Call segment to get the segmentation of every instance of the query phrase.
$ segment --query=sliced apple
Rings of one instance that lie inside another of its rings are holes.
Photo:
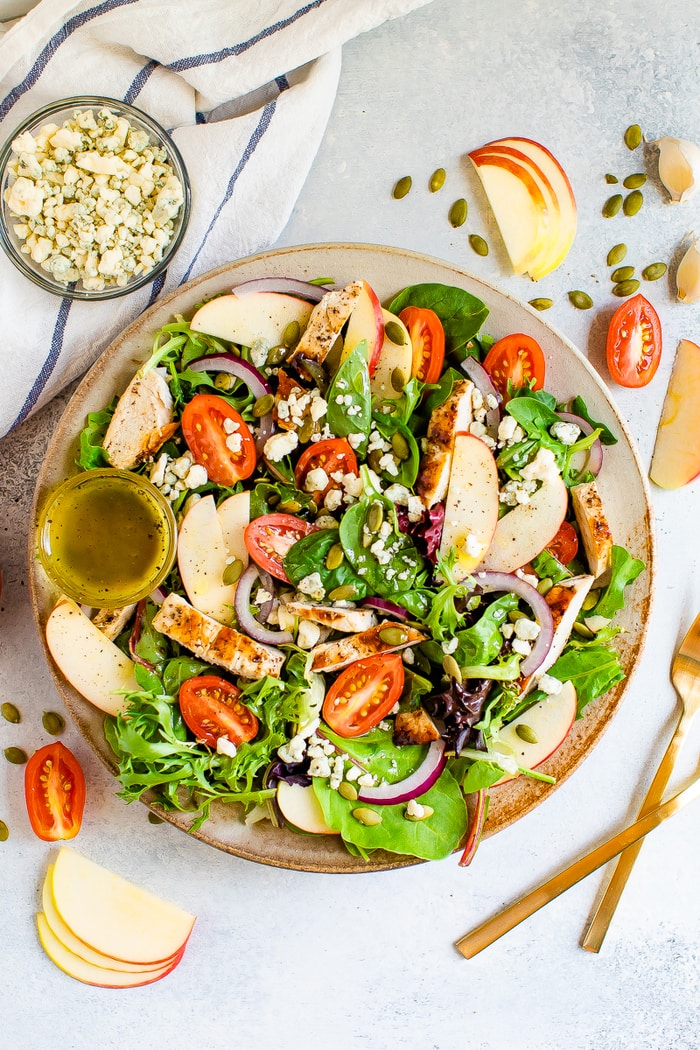
[[[216,297],[199,308],[190,321],[190,326],[193,331],[205,333],[241,345],[249,346],[256,340],[262,339],[270,345],[278,345],[287,326],[295,320],[303,330],[308,322],[314,305],[290,295],[271,292],[255,292],[240,297],[234,293]]]
[[[236,584],[223,583],[225,571],[233,558],[240,560],[247,567],[248,555],[242,535],[250,519],[250,492],[243,492],[230,497],[217,509],[212,495],[205,496],[191,507],[182,522],[178,538],[178,566],[185,590],[191,603],[195,608],[223,624],[232,623]]]
[[[498,742],[508,756],[514,758],[521,768],[535,769],[550,757],[561,745],[569,733],[576,717],[577,707],[577,693],[571,682],[564,682],[560,692],[537,702],[507,725],[499,733]],[[516,774],[505,774],[496,784],[501,784],[512,779]],[[527,731],[521,728],[523,736],[519,735],[518,727],[527,727]]]
[[[660,418],[650,469],[650,478],[658,487],[666,489],[677,489],[687,484],[700,475],[700,346],[689,340],[682,340],[678,347]]]
[[[384,327],[381,348],[371,379],[371,392],[374,397],[385,400],[401,397],[401,384],[392,385],[392,375],[397,371],[402,375],[405,384],[410,379],[412,368],[413,353],[410,335],[406,326],[397,316],[384,309],[382,313]],[[397,325],[403,336],[403,342],[395,343],[386,334],[386,325],[390,322]]]
[[[440,552],[443,557],[453,548],[456,552],[455,576],[459,579],[465,578],[480,564],[492,541],[497,526],[499,505],[497,468],[492,452],[481,439],[468,433],[460,432],[455,437],[446,501]]]
[[[68,847],[62,847],[51,872],[50,887],[56,912],[74,936],[101,954],[150,967],[169,964],[184,949],[195,921],[194,916],[94,863]]]
[[[116,715],[124,709],[125,699],[120,693],[138,691],[139,687],[134,676],[134,663],[109,639],[99,629],[71,598],[63,597],[58,602],[50,614],[46,626],[46,638],[48,647],[55,662],[64,676],[82,696],[101,710],[111,715]]]
[[[568,504],[568,490],[558,473],[545,478],[540,488],[530,497],[529,503],[517,505],[498,521],[489,550],[480,568],[490,571],[512,572],[526,564],[544,549],[556,534],[565,517]]]
[[[325,821],[322,808],[311,785],[306,786],[279,781],[277,788],[276,801],[287,824],[295,830],[314,835],[334,835],[340,833],[328,827]]]
[[[382,306],[375,292],[367,282],[362,280],[362,288],[348,320],[343,343],[341,363],[362,340],[366,341],[370,376],[374,373],[384,340],[384,319]]]

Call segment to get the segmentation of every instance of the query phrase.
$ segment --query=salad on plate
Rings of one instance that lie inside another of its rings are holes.
[[[249,281],[200,304],[189,319],[177,315],[159,331],[150,356],[118,398],[89,415],[80,438],[80,469],[113,468],[140,473],[168,499],[178,524],[176,564],[164,584],[136,605],[94,611],[73,604],[69,629],[51,634],[51,620],[67,607],[63,598],[48,618],[47,635],[54,660],[70,682],[78,631],[101,638],[90,688],[74,685],[106,712],[105,735],[118,767],[121,797],[191,814],[191,830],[202,827],[215,803],[234,803],[251,831],[261,820],[313,835],[337,835],[351,854],[367,860],[376,849],[420,859],[441,859],[459,849],[468,864],[480,838],[492,789],[518,776],[554,783],[546,764],[587,708],[625,676],[616,648],[616,617],[644,563],[614,541],[596,481],[615,436],[575,391],[565,404],[548,391],[545,356],[535,339],[518,332],[494,341],[487,333],[488,309],[479,298],[459,287],[436,283],[409,285],[384,305],[361,276],[343,286],[275,277]]]

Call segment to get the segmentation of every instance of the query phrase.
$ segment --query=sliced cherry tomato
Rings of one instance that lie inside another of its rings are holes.
[[[413,352],[411,375],[427,384],[437,383],[443,368],[445,351],[445,337],[443,325],[437,314],[432,309],[409,306],[400,312],[399,317],[409,331]]]
[[[244,541],[250,557],[262,568],[277,578],[285,582],[290,582],[284,569],[284,559],[290,548],[301,538],[315,529],[313,525],[291,514],[276,513],[257,517],[245,528]]]
[[[545,361],[543,352],[535,339],[524,334],[512,334],[502,338],[494,344],[484,360],[483,365],[504,400],[509,400],[508,388],[509,382],[514,390],[530,384],[535,389],[540,389],[544,386],[545,372]]]
[[[607,364],[612,379],[621,386],[632,388],[642,387],[648,384],[656,373],[662,353],[662,334],[660,320],[654,308],[640,293],[620,305],[613,315],[608,330],[606,350]]]
[[[298,489],[305,491],[305,483],[310,471],[321,467],[328,477],[328,483],[323,489],[312,492],[313,499],[320,507],[330,489],[342,487],[330,475],[339,471],[345,474],[358,474],[357,460],[354,451],[345,438],[336,438],[321,441],[309,445],[300,456],[295,471],[295,481]]]
[[[348,738],[363,735],[380,722],[392,709],[402,693],[404,681],[403,662],[399,654],[381,654],[360,659],[354,662],[341,672],[327,693],[323,705],[323,717],[327,723],[338,735]]]
[[[80,830],[86,795],[85,777],[77,758],[58,740],[41,748],[32,755],[25,766],[25,800],[31,827],[37,837],[44,841],[68,840],[74,838]]]
[[[182,427],[185,440],[197,463],[206,468],[209,479],[216,484],[229,486],[250,476],[256,468],[256,452],[254,440],[248,426],[237,411],[222,398],[212,394],[197,394],[186,406],[182,416]],[[229,420],[228,430],[226,424]]]
[[[222,678],[213,675],[197,677],[184,682],[180,688],[179,699],[181,714],[188,727],[198,740],[215,749],[218,739],[224,737],[237,746],[254,738],[258,731],[258,719],[239,699],[240,691],[236,686]]]
[[[560,562],[565,566],[574,559],[578,551],[579,542],[577,533],[573,526],[567,521],[563,521],[558,531],[545,549],[553,555]]]

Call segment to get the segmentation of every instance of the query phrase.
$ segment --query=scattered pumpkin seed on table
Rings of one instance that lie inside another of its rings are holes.
[[[612,289],[614,295],[618,297],[627,297],[633,294],[638,290],[640,283],[638,279],[630,279],[619,282]]]
[[[43,712],[42,719],[42,724],[45,731],[52,735],[56,736],[63,732],[65,725],[65,721],[61,715],[56,712],[51,711]]]
[[[4,842],[8,840],[9,836],[9,829],[7,825],[4,821],[0,820],[0,842]]]
[[[5,748],[4,753],[5,757],[10,764],[23,765],[28,761],[28,757],[25,751],[18,747],[13,746]]]
[[[633,173],[625,178],[623,181],[623,186],[628,189],[637,189],[644,185],[647,179],[646,173]]]
[[[613,174],[609,173],[605,175],[605,179],[606,183],[611,185],[619,183],[619,179]]]
[[[626,130],[624,134],[624,141],[629,150],[635,150],[642,143],[642,131],[640,125],[636,124],[631,124]]]
[[[575,308],[583,310],[590,309],[593,305],[593,299],[586,293],[579,290],[573,290],[568,293],[568,297],[570,301]]]
[[[404,176],[397,181],[393,190],[393,197],[396,199],[402,199],[410,192],[412,185],[412,180],[411,176]]]
[[[545,297],[531,299],[528,304],[538,311],[543,311],[551,308],[553,304],[553,300]]]
[[[667,265],[662,262],[656,262],[645,267],[642,271],[642,276],[644,280],[651,281],[657,280],[664,276],[667,271]]]
[[[148,817],[148,822],[153,825],[158,825],[164,823],[164,820],[153,812],[149,812]]]
[[[468,206],[467,202],[464,198],[460,198],[453,203],[449,212],[449,221],[454,228],[458,228],[462,226],[466,220],[468,212]]]
[[[21,720],[21,715],[17,707],[13,704],[9,702],[4,702],[1,707],[0,710],[4,719],[13,724],[19,724]]]
[[[446,172],[444,168],[438,168],[433,173],[429,181],[429,188],[432,193],[439,191],[444,185],[446,177]]]
[[[623,211],[626,216],[632,216],[637,214],[641,208],[643,203],[643,195],[640,190],[636,189],[631,191],[625,198],[623,204]]]
[[[608,253],[607,258],[607,266],[616,266],[623,261],[627,253],[627,245],[623,243],[620,243],[613,246]]]
[[[488,244],[482,237],[476,234],[471,234],[469,237],[469,241],[470,245],[475,252],[477,254],[483,257],[487,256],[489,252]]]
[[[614,270],[611,276],[611,280],[615,283],[617,283],[631,279],[634,275],[635,269],[633,266],[621,266]]]
[[[615,194],[605,202],[602,209],[602,213],[605,218],[611,218],[618,214],[623,204],[623,198],[621,194]]]

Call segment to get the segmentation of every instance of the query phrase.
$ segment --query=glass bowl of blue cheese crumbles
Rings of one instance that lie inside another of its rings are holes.
[[[154,280],[165,269],[184,236],[190,212],[189,181],[182,157],[165,130],[148,115],[113,98],[88,96],[59,100],[30,115],[14,132],[0,150],[0,240],[8,256],[24,274],[47,291],[74,299],[99,300],[124,295]]]

